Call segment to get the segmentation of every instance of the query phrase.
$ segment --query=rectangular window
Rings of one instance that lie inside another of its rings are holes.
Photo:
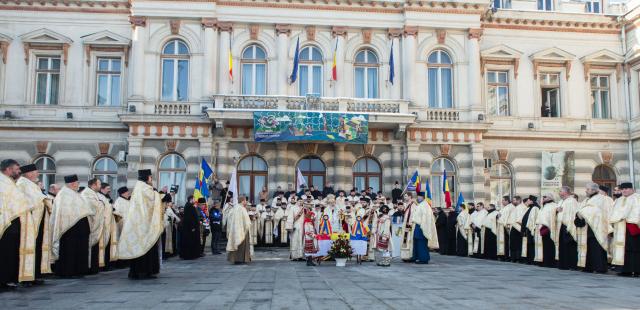
[[[487,103],[490,115],[501,116],[510,116],[509,105],[509,88],[508,71],[487,71]]]
[[[541,95],[541,117],[560,117],[561,113],[560,104],[560,75],[557,73],[540,73]]]
[[[164,58],[162,64],[162,80],[161,95],[163,101],[188,101],[188,88],[189,66],[188,60],[184,59]]]
[[[60,57],[37,57],[36,72],[36,104],[50,105],[54,105],[58,104],[60,71]]]
[[[538,8],[538,10],[547,11],[552,11],[553,9],[553,0],[537,0]]]
[[[599,1],[587,0],[585,4],[587,14],[588,13],[602,13],[601,4],[601,2]]]
[[[493,7],[495,8],[510,9],[511,7],[511,1],[509,0],[493,0]]]
[[[610,119],[609,88],[609,76],[601,75],[592,75],[590,78],[591,93],[591,97],[592,113],[593,118],[604,119]]]
[[[97,88],[96,101],[98,106],[119,106],[121,101],[121,60],[117,58],[98,58],[97,63],[96,75],[97,77]]]

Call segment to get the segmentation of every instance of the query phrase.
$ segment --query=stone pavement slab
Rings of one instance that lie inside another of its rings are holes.
[[[45,285],[0,293],[1,309],[252,309],[332,310],[347,309],[560,309],[640,309],[640,296],[637,292],[640,282],[639,278],[622,278],[611,274],[603,275],[553,269],[518,264],[439,255],[433,253],[431,263],[427,265],[408,264],[396,261],[388,268],[377,267],[374,263],[348,264],[346,268],[336,268],[333,262],[324,262],[320,266],[308,267],[302,262],[289,262],[287,249],[257,249],[255,261],[248,265],[230,265],[224,255],[209,256],[193,261],[183,261],[175,257],[164,262],[159,279],[132,281],[127,279],[127,270],[116,270],[76,279],[48,279]]]

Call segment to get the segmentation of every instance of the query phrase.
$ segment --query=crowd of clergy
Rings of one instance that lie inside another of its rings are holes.
[[[81,187],[77,175],[64,176],[64,186],[52,184],[44,190],[36,165],[22,165],[8,158],[0,163],[0,291],[39,284],[48,276],[67,278],[81,277],[116,268],[129,268],[129,279],[156,278],[164,259],[178,254],[183,260],[204,257],[206,239],[210,235],[211,254],[222,254],[221,245],[226,238],[227,261],[234,264],[250,263],[256,247],[288,247],[291,260],[304,262],[313,266],[331,258],[332,245],[337,238],[348,239],[357,263],[373,261],[379,266],[390,266],[392,258],[399,257],[404,263],[429,264],[431,249],[443,255],[455,255],[601,273],[614,269],[621,276],[640,276],[640,195],[636,193],[631,183],[622,183],[613,190],[613,197],[608,196],[609,189],[593,183],[586,184],[584,200],[580,201],[570,187],[562,187],[557,197],[554,192],[544,193],[540,200],[535,196],[504,196],[500,204],[460,203],[454,208],[433,207],[424,194],[403,191],[397,181],[389,197],[372,190],[335,191],[329,183],[321,191],[303,186],[298,192],[278,190],[271,194],[265,187],[259,194],[259,201],[253,205],[247,197],[235,197],[231,189],[215,179],[211,187],[213,199],[188,197],[186,205],[178,207],[174,204],[177,188],[156,190],[151,170],[140,170],[134,188],[119,187],[115,201],[111,196],[111,187],[97,178],[90,179],[85,187]]]

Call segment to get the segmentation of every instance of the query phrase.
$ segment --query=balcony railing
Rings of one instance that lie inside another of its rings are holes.
[[[409,101],[389,99],[375,99],[341,98],[306,97],[290,96],[236,96],[223,95],[214,97],[215,105],[215,109],[237,109],[241,110],[266,109],[289,110],[331,111],[355,112],[370,113],[408,113]]]
[[[154,106],[154,114],[165,115],[191,115],[191,105],[183,103],[156,103]]]
[[[451,109],[431,109],[426,111],[426,120],[431,121],[459,121],[460,119],[460,112],[462,111]]]

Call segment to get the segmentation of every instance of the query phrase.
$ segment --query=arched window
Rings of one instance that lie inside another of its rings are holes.
[[[103,183],[107,183],[111,185],[112,189],[117,189],[117,177],[118,169],[116,161],[111,158],[107,157],[102,157],[95,161],[93,166],[92,173],[93,177],[99,178]]]
[[[299,161],[296,167],[296,184],[297,182],[297,170],[299,169],[305,179],[306,183],[308,187],[315,186],[317,190],[322,191],[324,187],[326,175],[326,167],[324,163],[321,159],[316,156],[306,156]],[[300,190],[299,188],[295,190]]]
[[[162,61],[162,92],[161,96],[163,101],[188,101],[189,65],[189,51],[185,42],[177,39],[168,42],[163,48],[161,57]]]
[[[609,190],[608,194],[611,195],[614,188],[617,184],[617,181],[615,171],[610,167],[606,165],[601,164],[601,165],[596,166],[592,175],[592,181],[599,185],[608,186]]]
[[[308,94],[313,94],[322,95],[322,91],[323,83],[322,78],[323,74],[322,69],[323,71],[322,53],[316,46],[307,46],[302,49],[299,56],[299,94],[304,97]]]
[[[33,161],[40,174],[44,189],[48,189],[51,184],[55,184],[56,167],[54,159],[48,156],[42,156]]]
[[[178,190],[176,194],[176,203],[181,205],[186,202],[186,163],[183,157],[177,154],[172,153],[166,155],[161,159],[158,171],[159,173],[159,177],[158,188],[159,190],[166,186],[169,190],[173,186],[178,185]]]
[[[266,80],[267,58],[266,53],[263,48],[255,44],[249,46],[243,51],[241,60],[242,64],[242,95],[266,95]]]
[[[378,58],[375,52],[369,49],[360,50],[356,55],[354,65],[355,87],[355,98],[379,98],[378,79],[378,75],[379,65]]]
[[[428,58],[428,93],[429,107],[436,108],[452,108],[453,96],[453,92],[452,61],[450,56],[445,51],[437,50],[431,53]]]
[[[356,161],[353,167],[353,183],[354,187],[361,191],[369,187],[373,187],[373,192],[376,193],[381,190],[381,185],[382,173],[380,164],[374,159],[369,157],[364,157],[366,158],[361,158]]]
[[[456,193],[456,175],[457,171],[452,161],[447,158],[436,158],[431,167],[431,181],[430,183],[432,196],[432,200],[436,206],[443,206],[442,203],[444,202],[443,187],[443,178],[444,172],[446,169],[447,178],[452,200],[453,202],[457,198]]]
[[[238,186],[239,196],[247,196],[253,204],[259,202],[259,194],[262,189],[262,187],[267,186],[267,181],[268,165],[261,157],[255,156],[248,156],[239,161],[237,169],[238,173]]]
[[[491,203],[500,203],[502,196],[512,196],[513,194],[512,188],[513,180],[512,173],[510,169],[507,165],[501,163],[497,163],[492,166],[490,170],[490,177]]]

